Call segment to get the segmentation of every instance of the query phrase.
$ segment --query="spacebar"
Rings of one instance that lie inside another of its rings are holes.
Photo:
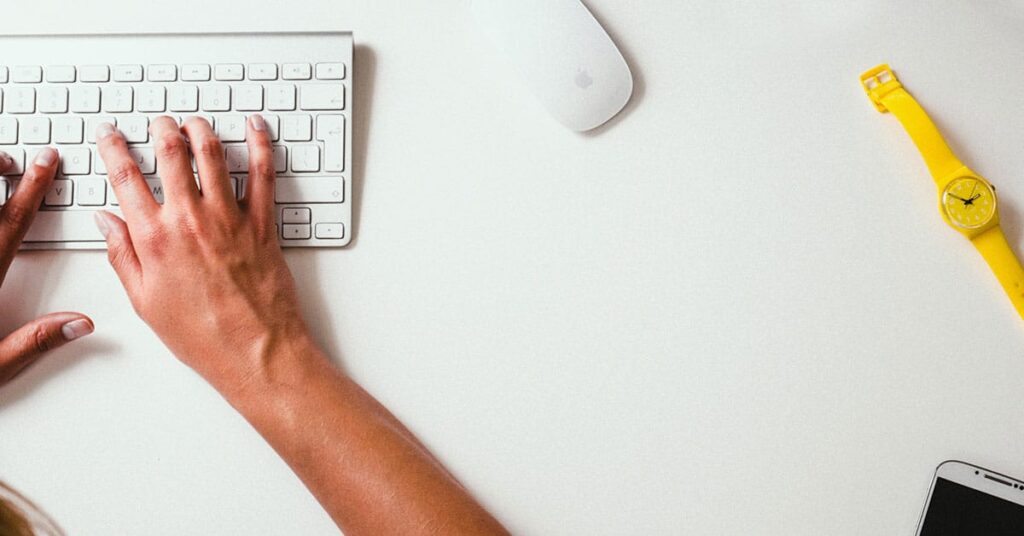
[[[92,211],[39,211],[36,216],[23,242],[30,243],[77,242],[101,242],[105,240],[96,227]]]

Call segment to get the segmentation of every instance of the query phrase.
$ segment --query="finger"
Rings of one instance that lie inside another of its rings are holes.
[[[131,298],[134,297],[139,289],[142,281],[142,267],[133,244],[127,224],[121,219],[115,215],[105,211],[99,211],[94,215],[97,227],[106,240],[108,248],[108,260]]]
[[[48,146],[37,153],[31,165],[27,167],[12,198],[0,209],[0,281],[2,281],[8,269],[44,198],[51,186],[55,175],[59,158],[57,152]]]
[[[92,333],[94,329],[92,321],[84,315],[77,313],[54,313],[35,320],[24,326],[0,341],[0,386],[16,376],[45,353],[64,344]]]
[[[165,197],[165,206],[177,206],[194,204],[199,198],[199,192],[192,169],[186,141],[177,124],[171,117],[162,116],[155,119],[150,126],[150,131],[153,137],[157,161]]]
[[[275,179],[276,181],[273,149],[265,121],[260,115],[254,115],[249,118],[247,129],[247,141],[249,153],[249,174],[246,189],[245,200],[254,222],[258,228],[265,230],[273,227],[275,223],[274,211]]]
[[[233,190],[228,172],[223,145],[208,123],[203,118],[193,117],[187,120],[183,128],[185,133],[189,140],[193,154],[196,160],[203,198],[223,207],[237,207]]]
[[[134,227],[154,217],[160,208],[147,184],[136,162],[129,153],[127,143],[123,135],[108,123],[102,123],[97,127],[96,138],[100,153],[108,172],[108,180],[129,223]]]

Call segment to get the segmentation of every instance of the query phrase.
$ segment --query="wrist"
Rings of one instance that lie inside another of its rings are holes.
[[[245,365],[225,374],[215,374],[207,380],[235,407],[251,405],[272,396],[277,391],[303,385],[309,377],[326,366],[331,366],[327,357],[314,341],[308,332],[298,331],[290,333],[278,333],[268,332],[256,338],[253,346],[234,358]]]

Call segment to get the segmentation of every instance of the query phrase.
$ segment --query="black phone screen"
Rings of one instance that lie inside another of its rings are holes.
[[[1021,536],[1024,532],[1024,506],[942,478],[937,478],[922,526],[921,536]]]

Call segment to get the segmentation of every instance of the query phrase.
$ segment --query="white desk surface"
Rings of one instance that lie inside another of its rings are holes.
[[[152,2],[79,0],[16,3],[5,12],[7,31],[354,29],[357,37],[357,242],[345,251],[292,251],[288,255],[317,335],[342,365],[411,427],[506,525],[519,534],[714,534],[817,535],[912,534],[935,465],[953,457],[1024,476],[1024,326],[969,243],[941,223],[927,170],[895,118],[875,113],[858,85],[858,73],[886,60],[934,115],[963,159],[999,186],[1010,242],[1024,248],[1023,9],[1011,2],[789,2],[783,3],[587,0],[623,48],[637,75],[637,94],[623,117],[594,136],[575,135],[551,121],[483,43],[463,0],[428,2],[371,1],[177,0],[167,13]],[[131,310],[102,253],[39,253],[20,256],[3,290],[2,332],[47,310],[87,311],[97,321],[97,334],[50,357],[0,393],[0,476],[43,504],[73,535],[334,534],[327,516],[263,441],[204,383],[172,358]]]

